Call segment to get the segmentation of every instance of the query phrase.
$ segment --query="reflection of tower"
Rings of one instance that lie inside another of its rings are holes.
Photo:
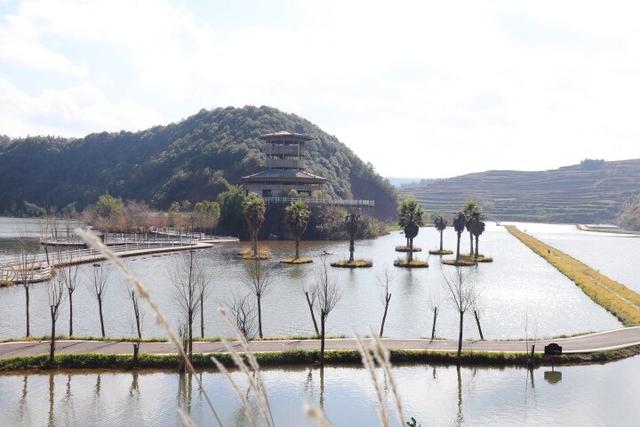
[[[300,197],[310,197],[312,191],[321,189],[321,185],[328,181],[324,178],[305,171],[304,152],[304,144],[313,138],[306,135],[282,131],[263,135],[259,137],[265,142],[265,169],[257,173],[242,177],[242,182],[247,193],[253,192],[265,197],[287,197],[294,190]]]

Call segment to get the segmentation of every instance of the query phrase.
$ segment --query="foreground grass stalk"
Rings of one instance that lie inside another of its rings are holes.
[[[378,414],[382,426],[389,427],[389,416],[384,403],[384,399],[382,389],[379,383],[376,375],[374,361],[369,350],[365,348],[365,346],[360,337],[356,334],[356,340],[361,357],[363,366],[369,373],[372,384],[374,388],[379,405],[378,408]]]
[[[332,426],[331,422],[327,419],[323,410],[318,406],[305,403],[304,406],[304,410],[308,417],[317,422],[320,427],[330,427]]]
[[[259,365],[255,356],[250,349],[248,342],[244,334],[238,329],[236,325],[223,308],[219,308],[218,311],[230,327],[234,330],[243,350],[244,354],[248,361],[253,371],[254,376],[250,374],[248,368],[244,371],[254,388],[259,405],[269,426],[275,425],[264,382],[261,373]],[[226,348],[233,358],[237,366],[242,369],[247,367],[238,353],[236,349],[223,339],[222,341]]]
[[[373,337],[374,341],[371,346],[371,351],[377,364],[382,367],[391,387],[390,388],[393,395],[397,414],[399,421],[399,425],[403,425],[404,421],[404,416],[398,387],[391,370],[391,365],[389,352],[383,344],[379,336],[376,336],[371,330],[371,336]]]
[[[199,389],[203,394],[208,405],[219,427],[223,425],[208,395],[204,389],[202,383],[182,345],[180,339],[173,329],[161,310],[157,303],[146,288],[130,271],[118,256],[101,242],[99,238],[93,233],[89,231],[80,229],[74,230],[83,240],[88,246],[98,251],[108,260],[112,261],[115,266],[119,268],[125,278],[132,286],[138,296],[146,301],[152,309],[156,322],[165,332],[170,341],[174,344],[190,373],[194,375],[198,383]]]
[[[212,356],[211,358],[214,363],[219,371],[227,378],[235,392],[242,404],[244,413],[247,417],[253,426],[257,426],[256,418],[254,414],[250,404],[247,398],[233,379],[226,368],[224,366],[217,358]]]

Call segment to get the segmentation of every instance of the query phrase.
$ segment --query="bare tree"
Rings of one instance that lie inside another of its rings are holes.
[[[438,315],[440,311],[441,299],[440,295],[436,296],[432,294],[430,298],[429,307],[433,314],[432,328],[431,335],[431,340],[432,342],[435,338],[437,319]]]
[[[49,281],[48,288],[49,307],[50,311],[51,327],[49,362],[54,362],[56,334],[56,324],[59,314],[59,309],[65,295],[65,284],[64,279],[58,276],[53,280]]]
[[[379,279],[384,288],[384,294],[382,299],[383,307],[384,305],[384,310],[380,328],[379,336],[382,337],[383,335],[386,318],[388,313],[388,309],[389,305],[392,295],[389,289],[389,284],[391,280],[390,275],[386,269],[381,279]]]
[[[320,334],[315,314],[314,309],[315,302],[317,298],[317,287],[313,287],[310,289],[305,289],[304,292],[307,304],[309,308],[316,336],[320,336]]]
[[[262,299],[267,293],[271,284],[271,270],[263,265],[261,260],[257,259],[253,259],[248,265],[245,272],[244,284],[256,298],[256,302],[258,315],[258,329],[259,337],[263,339],[262,314],[262,309],[261,305]]]
[[[20,248],[20,252],[18,264],[14,269],[13,273],[15,282],[21,283],[25,291],[25,309],[26,331],[26,337],[30,337],[30,288],[34,279],[36,263],[35,257],[29,250],[26,238],[20,238],[18,243]]]
[[[185,334],[187,339],[185,348],[191,360],[193,354],[193,325],[194,319],[200,309],[200,300],[203,293],[202,289],[206,281],[199,256],[192,250],[180,257],[177,262],[172,277],[172,283],[175,290],[176,302],[181,310],[185,324],[186,329]]]
[[[74,259],[74,251],[58,252],[58,262],[61,266],[56,270],[56,275],[59,276],[66,289],[69,303],[69,336],[73,336],[73,294],[77,288],[78,280],[78,265]]]
[[[322,366],[324,363],[325,342],[326,328],[326,324],[328,317],[338,302],[340,298],[336,280],[329,277],[328,269],[326,259],[323,257],[316,284],[317,301],[318,309],[320,316],[320,339],[321,337],[320,362]]]
[[[480,321],[480,310],[478,306],[478,301],[476,301],[476,303],[473,308],[473,312],[476,323],[480,337],[481,340],[484,340],[484,337]]]
[[[209,297],[210,293],[210,281],[203,275],[202,281],[202,285],[200,288],[199,303],[200,301],[200,335],[203,340],[205,336],[204,319],[204,306],[205,300]]]
[[[103,264],[93,264],[93,279],[92,283],[93,287],[92,290],[97,300],[101,330],[101,334],[103,338],[106,337],[103,313],[103,304],[108,282],[109,275],[110,271],[103,266]]]
[[[227,306],[238,329],[247,340],[249,340],[253,338],[255,334],[255,324],[256,318],[255,307],[250,300],[251,295],[241,296],[234,295],[225,305]]]
[[[134,361],[138,360],[139,353],[142,339],[142,325],[144,314],[140,311],[140,307],[138,298],[134,290],[130,289],[128,292],[132,303],[134,318],[136,323],[137,341],[133,343],[133,355]]]
[[[529,330],[530,326],[529,321],[529,311],[527,306],[527,310],[525,313],[524,323],[525,335],[525,351],[529,354],[528,359],[528,364],[530,368],[534,362],[535,347],[537,342],[538,334],[537,322],[534,317],[534,326],[533,337],[530,337]],[[531,345],[529,348],[529,343]]]
[[[459,320],[458,349],[457,351],[458,363],[460,360],[462,348],[464,313],[476,306],[476,302],[478,298],[478,293],[473,282],[469,280],[460,267],[457,267],[452,277],[448,277],[443,271],[443,276],[445,280],[444,286],[448,296],[449,301],[454,309],[459,313]]]

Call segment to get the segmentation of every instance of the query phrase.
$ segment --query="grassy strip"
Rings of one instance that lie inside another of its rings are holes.
[[[177,369],[179,365],[177,355],[160,355],[140,354],[138,361],[134,362],[132,355],[96,354],[60,354],[55,357],[54,363],[49,363],[47,355],[0,359],[0,372],[7,372],[28,370],[73,369],[109,369],[118,370],[141,369]],[[462,352],[461,365],[490,366],[528,366],[530,361],[526,353],[473,352]],[[260,365],[264,367],[271,366],[314,365],[319,359],[319,350],[308,351],[301,350],[284,352],[260,352],[255,354]],[[602,352],[575,354],[565,354],[554,359],[554,364],[558,365],[594,363],[602,363],[617,360],[639,354],[640,346]],[[391,350],[390,355],[392,363],[411,363],[456,364],[458,361],[455,352],[435,352],[423,350]],[[361,354],[355,350],[340,350],[325,352],[325,363],[335,365],[361,365]],[[209,354],[194,354],[193,363],[196,368],[205,369],[215,369]],[[233,361],[228,353],[213,353],[226,367],[234,367]],[[548,364],[541,354],[534,354],[534,365]]]
[[[523,243],[537,254],[542,257],[581,288],[585,294],[615,316],[626,326],[640,325],[640,295],[621,284],[600,273],[587,265],[524,232],[520,231],[517,227],[507,224],[506,229]]]

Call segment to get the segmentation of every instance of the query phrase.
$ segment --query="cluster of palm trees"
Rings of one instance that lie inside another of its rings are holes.
[[[479,239],[485,230],[484,215],[477,201],[467,200],[460,211],[454,214],[452,224],[457,236],[457,242],[455,264],[461,263],[461,259],[465,257],[465,263],[472,264],[484,258],[479,252]],[[407,264],[413,262],[413,255],[414,249],[413,240],[417,235],[420,227],[424,225],[425,212],[415,199],[403,199],[400,204],[398,210],[398,223],[403,230],[407,241]],[[443,248],[443,233],[449,223],[443,216],[439,215],[433,219],[434,226],[440,235],[440,242],[439,249],[430,251],[433,254],[444,255],[453,253]],[[465,230],[469,232],[470,242],[469,254],[465,256],[460,253],[461,238]]]
[[[250,238],[252,243],[251,252],[248,258],[253,259],[265,258],[266,254],[260,253],[258,245],[258,239],[260,230],[265,221],[266,209],[266,204],[264,199],[255,193],[251,193],[244,199],[242,207],[243,215],[248,227]],[[293,261],[300,260],[300,240],[308,225],[311,212],[309,207],[303,199],[293,200],[284,210],[285,219],[291,230],[294,237],[295,245],[295,254]]]
[[[410,266],[414,264],[419,265],[414,262],[413,254],[414,250],[413,241],[419,232],[419,227],[424,226],[426,213],[422,207],[418,203],[415,199],[404,199],[400,204],[398,210],[398,224],[403,229],[405,237],[407,241],[406,250],[407,255],[406,266]],[[396,261],[396,265],[404,265],[404,264]],[[426,266],[425,262],[420,265]]]

